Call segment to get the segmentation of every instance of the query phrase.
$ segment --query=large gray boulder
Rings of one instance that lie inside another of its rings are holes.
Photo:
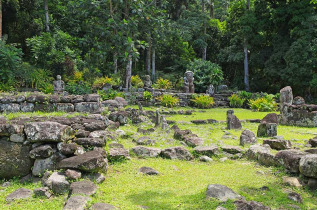
[[[245,130],[241,133],[240,140],[240,145],[243,146],[247,145],[248,144],[256,144],[257,142],[257,140],[255,134],[251,131],[247,129]]]
[[[209,184],[206,193],[206,198],[214,198],[222,202],[225,202],[229,200],[237,200],[242,198],[242,196],[236,193],[231,189],[223,185],[217,184],[211,184],[210,186]]]
[[[306,155],[307,153],[297,150],[282,150],[277,153],[275,157],[276,157],[280,164],[286,168],[288,170],[293,173],[299,173],[299,165],[300,159]]]
[[[122,148],[116,147],[118,148],[111,148],[109,149],[109,153],[108,157],[110,161],[114,161],[128,159],[130,158],[129,154],[129,150]]]
[[[0,179],[4,178],[9,179],[18,176],[24,176],[30,173],[34,162],[29,156],[29,153],[31,149],[31,146],[27,145],[18,144],[16,143],[10,142],[4,139],[5,140],[0,140]]]
[[[306,155],[304,156],[300,159],[299,168],[300,173],[308,177],[315,178],[317,178],[317,154],[309,154],[311,155]]]
[[[106,170],[108,164],[106,159],[97,151],[91,151],[80,155],[68,158],[65,159],[59,162],[58,167],[60,169],[77,169],[82,171],[93,172],[97,172],[101,170]]]
[[[168,159],[172,159],[187,160],[192,160],[193,158],[192,154],[187,150],[183,147],[170,147],[172,148],[163,149],[161,152],[161,156]]]
[[[51,156],[52,156],[53,152],[53,150],[51,146],[49,145],[42,145],[40,146],[35,148],[30,151],[30,157],[33,159],[42,159],[47,158]]]
[[[286,140],[278,139],[266,139],[268,140],[263,140],[263,144],[266,144],[270,145],[271,148],[276,150],[280,150],[291,149],[292,145],[290,141]]]
[[[52,171],[56,169],[56,164],[60,161],[66,157],[58,153],[55,153],[50,157],[43,159],[36,159],[34,163],[33,169],[32,170],[32,174],[35,176],[42,176],[45,172],[46,171]]]
[[[259,145],[251,145],[249,149],[247,150],[245,154],[248,159],[257,161],[259,156],[259,154],[264,153],[270,153],[270,149],[266,147]]]
[[[26,134],[28,140],[32,142],[61,142],[66,141],[72,138],[74,134],[74,132],[71,128],[71,127],[55,122],[45,121],[47,122],[37,122],[27,123],[24,130]]]
[[[90,196],[91,195],[95,194],[97,190],[97,187],[92,181],[88,180],[83,180],[85,181],[73,182],[70,187],[70,191],[71,195],[79,194],[84,195]]]
[[[137,146],[137,147],[132,148],[133,153],[134,153],[139,157],[147,157],[154,158],[159,156],[161,152],[161,149],[145,147],[141,146]]]
[[[272,137],[277,136],[277,124],[275,123],[260,123],[260,125],[258,127],[257,136],[260,137]]]

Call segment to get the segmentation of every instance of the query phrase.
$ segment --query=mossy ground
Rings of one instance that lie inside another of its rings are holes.
[[[143,206],[153,209],[215,209],[219,204],[229,209],[234,209],[233,202],[222,204],[215,200],[205,200],[205,194],[208,184],[222,184],[229,187],[249,200],[259,201],[273,209],[292,209],[291,205],[296,205],[303,209],[317,209],[317,192],[313,192],[306,189],[296,189],[282,184],[282,176],[286,175],[282,169],[265,167],[246,160],[228,160],[221,163],[217,157],[212,163],[202,163],[197,160],[189,161],[166,160],[161,158],[149,159],[142,159],[132,156],[131,160],[110,164],[105,183],[98,184],[98,192],[92,197],[90,204],[101,202],[109,203],[123,209],[139,209]],[[200,110],[196,109],[193,115],[172,115],[166,119],[175,120],[181,129],[189,129],[205,140],[205,145],[215,144],[220,145],[239,145],[239,139],[234,138],[240,136],[242,130],[230,131],[232,138],[226,139],[222,138],[226,127],[225,123],[200,125],[195,125],[189,122],[196,119],[207,119],[226,120],[226,109],[216,109]],[[62,209],[68,195],[55,197],[48,199],[34,198],[27,200],[14,202],[7,204],[4,199],[8,194],[21,187],[32,189],[39,187],[41,183],[21,185],[17,179],[12,179],[10,187],[0,189],[0,203],[1,209]],[[301,148],[306,141],[317,133],[317,128],[305,128],[285,126],[278,126],[278,135],[292,141],[293,145]],[[135,144],[131,141],[143,135],[136,133],[138,127],[148,128],[153,126],[147,122],[137,126],[129,124],[119,128],[125,131],[127,135],[117,140],[130,150]],[[181,146],[180,142],[173,139],[173,132],[166,132],[158,129],[149,136],[158,142],[153,147],[165,148],[173,146]],[[239,119],[261,119],[268,113],[254,112],[242,109],[235,109],[235,113]],[[145,176],[138,173],[138,169],[143,166],[152,167],[161,173],[157,176]],[[287,194],[290,190],[300,193],[303,198],[303,204],[298,204],[287,199]],[[242,127],[256,132],[258,124],[243,122]],[[260,190],[262,186],[267,186],[270,190]],[[260,143],[264,139],[258,139]],[[144,108],[154,110],[154,108]]]

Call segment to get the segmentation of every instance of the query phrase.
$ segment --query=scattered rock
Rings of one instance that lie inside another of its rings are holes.
[[[80,196],[73,196],[69,198],[65,204],[64,208],[62,209],[65,210],[85,210],[85,209],[87,205],[87,203],[89,199],[88,197]]]
[[[223,185],[215,184],[211,184],[210,186],[209,184],[206,193],[206,197],[209,198],[214,198],[220,200],[221,202],[225,202],[228,200],[235,200],[240,199],[243,197],[236,193],[231,189]]]
[[[79,138],[75,140],[75,144],[76,143],[80,145],[82,145],[86,147],[104,147],[106,145],[106,141],[104,139],[100,138]]]
[[[315,178],[317,178],[317,154],[308,154],[310,155],[306,155],[301,158],[299,164],[299,171],[304,175],[308,177]]]
[[[155,144],[155,140],[150,139],[150,137],[144,136],[142,137],[141,137],[136,141],[137,145],[153,145]]]
[[[309,178],[308,183],[309,184],[307,184],[310,189],[313,190],[317,190],[317,179]]]
[[[88,173],[90,174],[86,174],[85,177],[86,177],[92,181],[97,183],[98,184],[99,184],[105,181],[105,176],[103,174],[99,173]]]
[[[260,125],[258,127],[257,136],[260,137],[273,137],[277,135],[277,124],[275,123],[260,123]]]
[[[51,171],[56,169],[56,163],[63,159],[65,157],[58,153],[55,153],[55,154],[48,158],[44,159],[36,159],[34,163],[33,169],[32,170],[32,174],[35,176],[42,176],[45,172],[46,170]]]
[[[304,105],[305,103],[305,99],[304,98],[300,96],[296,96],[293,100],[293,104],[296,105]]]
[[[83,180],[85,181],[73,182],[70,186],[70,191],[71,195],[80,194],[89,196],[95,194],[97,190],[97,186],[92,182],[89,180]]]
[[[66,175],[68,179],[77,180],[75,179],[80,179],[82,175],[80,171],[69,169],[68,168],[65,172],[65,176]]]
[[[161,151],[161,156],[170,159],[188,160],[192,160],[193,158],[192,154],[187,150],[183,147],[170,147],[172,148],[168,148]]]
[[[270,153],[270,149],[266,147],[258,145],[251,145],[249,149],[247,150],[245,154],[248,159],[257,161],[258,159],[259,154],[262,153]]]
[[[79,146],[77,144],[73,143],[69,143],[67,144],[63,143],[59,143],[57,146],[58,150],[64,155],[69,156],[74,155]]]
[[[213,160],[213,159],[207,156],[201,156],[200,159],[200,161],[205,162],[212,162]]]
[[[161,154],[161,150],[156,148],[150,148],[141,146],[137,146],[137,147],[132,148],[132,151],[139,157],[150,157],[152,158],[157,157]]]
[[[11,202],[16,200],[27,199],[31,197],[32,197],[33,192],[31,190],[23,188],[20,188],[16,190],[10,194],[6,197],[6,202],[10,203]]]
[[[263,140],[263,144],[267,144],[270,145],[271,148],[277,150],[281,150],[290,149],[292,146],[291,142],[287,140],[271,139],[266,139],[268,140]]]
[[[130,158],[129,153],[129,151],[123,148],[110,148],[108,158],[109,156],[109,160],[113,161],[120,160],[128,159]]]
[[[253,144],[257,143],[257,140],[255,134],[251,131],[247,129],[243,131],[240,137],[240,144],[241,146],[245,146],[247,144]]]
[[[282,177],[283,181],[283,183],[288,185],[291,186],[299,188],[302,187],[302,186],[299,181],[298,178],[294,177]]]
[[[220,153],[219,152],[218,146],[199,146],[194,148],[195,153],[199,154],[200,155],[207,155],[205,156],[211,157]]]
[[[303,201],[301,195],[297,193],[293,192],[292,192],[288,194],[288,199],[289,199],[298,203],[302,203]]]
[[[148,175],[157,175],[160,173],[152,168],[148,167],[142,167],[139,169],[139,173],[145,174]]]
[[[271,208],[263,205],[264,204],[262,204],[258,202],[252,201],[248,202],[243,200],[237,200],[239,201],[235,201],[234,203],[236,207],[236,210],[271,210]]]
[[[317,137],[314,138],[309,140],[308,143],[313,147],[317,147]]]
[[[278,124],[278,118],[277,114],[273,113],[269,113],[271,114],[268,114],[262,119],[260,123],[266,124],[269,123],[273,123]]]
[[[277,153],[275,157],[276,157],[280,164],[286,168],[288,170],[293,173],[299,173],[299,163],[301,158],[306,155],[306,153],[296,150],[282,150]]]
[[[242,127],[240,120],[234,115],[234,111],[232,110],[228,110],[227,113],[227,128],[228,130],[235,129],[241,129]]]
[[[34,196],[37,197],[43,197],[50,198],[52,195],[50,192],[48,187],[40,187],[42,188],[37,188],[33,190]]]
[[[245,151],[240,148],[241,147],[235,146],[223,146],[221,147],[223,151],[228,153],[231,154],[235,154],[242,153]]]
[[[107,163],[107,159],[106,159],[97,151],[91,151],[80,155],[68,158],[65,159],[60,162],[59,161],[58,168],[61,169],[77,169],[82,171],[91,172],[97,172],[100,170],[106,170],[108,165]]]

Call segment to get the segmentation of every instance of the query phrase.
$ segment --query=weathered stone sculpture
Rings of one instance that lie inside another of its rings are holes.
[[[64,94],[65,84],[63,80],[61,80],[61,76],[59,75],[57,75],[57,81],[56,79],[53,83],[53,88],[54,94]]]
[[[160,114],[159,109],[156,110],[155,119],[155,127],[158,127],[160,124]]]
[[[211,85],[213,84],[209,85],[206,91],[206,95],[207,94],[212,97],[213,97],[215,93],[215,89],[213,85]]]
[[[187,93],[193,93],[195,92],[194,83],[194,73],[191,71],[187,71],[185,72],[184,83],[184,92]]]
[[[227,129],[231,130],[232,129],[241,129],[242,127],[240,120],[234,115],[234,111],[232,110],[228,110],[227,113]]]
[[[152,88],[152,83],[150,75],[146,75],[145,77],[144,86],[145,89],[149,89]]]
[[[164,116],[161,116],[162,128],[162,130],[166,130],[169,129],[169,126]]]
[[[283,105],[285,103],[291,105],[292,105],[293,101],[293,97],[292,88],[289,86],[287,86],[280,90],[280,104]]]

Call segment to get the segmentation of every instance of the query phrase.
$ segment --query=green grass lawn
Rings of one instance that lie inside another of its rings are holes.
[[[101,202],[109,203],[123,209],[139,209],[143,206],[153,209],[215,209],[219,204],[229,209],[234,209],[233,202],[222,204],[215,200],[205,200],[205,194],[208,184],[222,184],[229,187],[249,200],[259,201],[273,209],[292,209],[289,205],[296,205],[303,209],[317,209],[317,193],[304,189],[296,189],[282,184],[282,176],[286,175],[282,169],[264,167],[246,160],[228,160],[222,163],[216,158],[212,163],[202,163],[197,160],[189,161],[168,160],[159,158],[153,159],[138,159],[132,155],[131,160],[112,164],[109,168],[105,182],[98,185],[98,191],[91,199],[90,204]],[[177,125],[182,129],[189,129],[200,137],[204,139],[204,145],[216,144],[220,145],[239,145],[239,137],[244,128],[249,129],[256,133],[258,123],[242,123],[242,130],[230,131],[232,138],[226,139],[222,138],[226,127],[225,123],[197,125],[188,122],[197,119],[214,119],[222,121],[226,119],[226,109],[217,109],[202,110],[196,109],[193,115],[172,115],[166,119],[177,121]],[[9,188],[0,188],[0,209],[62,209],[67,197],[66,195],[48,199],[34,198],[24,201],[20,201],[9,204],[5,203],[5,197],[12,192],[20,187],[32,189],[40,187],[40,183],[21,185],[16,178]],[[317,128],[305,128],[286,126],[278,126],[278,134],[291,141],[294,145],[302,148],[305,141],[317,134]],[[150,123],[144,123],[137,126],[130,124],[120,127],[127,135],[123,138],[119,138],[116,142],[122,143],[128,150],[136,145],[131,141],[143,135],[136,133],[138,127],[146,128],[154,126]],[[164,148],[181,145],[179,141],[173,139],[173,132],[166,132],[158,129],[149,136],[158,142],[153,147]],[[235,113],[239,119],[261,119],[268,113],[254,112],[242,109],[235,109]],[[138,173],[138,169],[143,166],[152,167],[161,173],[157,176],[145,176]],[[290,190],[300,193],[304,200],[303,204],[298,204],[287,199],[287,194]],[[266,185],[269,189],[267,192],[259,189]],[[261,144],[263,139],[258,139]]]

